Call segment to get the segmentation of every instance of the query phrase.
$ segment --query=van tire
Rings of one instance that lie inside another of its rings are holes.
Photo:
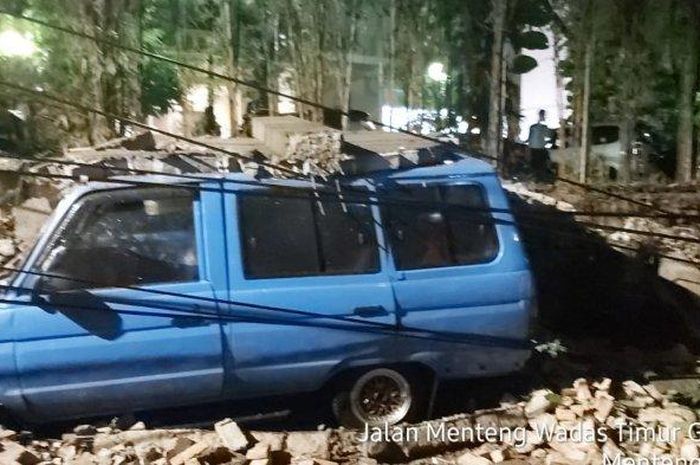
[[[366,424],[372,426],[382,426],[386,423],[390,425],[420,420],[427,410],[432,379],[427,379],[416,376],[420,373],[410,370],[399,370],[391,368],[374,368],[356,374],[342,382],[335,391],[332,401],[332,411],[337,422],[342,426],[350,428],[364,428]],[[377,403],[368,411],[366,404],[374,398]]]

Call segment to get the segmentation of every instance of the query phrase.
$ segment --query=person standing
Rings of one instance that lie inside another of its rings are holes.
[[[545,123],[546,112],[542,109],[539,113],[538,123],[532,125],[529,131],[528,144],[530,151],[530,161],[536,182],[546,182],[549,178],[548,174],[550,161],[549,153],[546,147],[547,140],[552,133]]]

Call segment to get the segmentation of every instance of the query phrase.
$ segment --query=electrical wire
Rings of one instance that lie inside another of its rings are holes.
[[[151,301],[145,302],[140,300],[130,304],[136,307],[171,310],[175,313],[166,313],[110,308],[110,311],[122,314],[171,318],[183,316],[208,320],[214,319],[218,321],[244,322],[279,325],[303,326],[400,337],[427,340],[434,342],[444,342],[504,348],[527,349],[532,347],[532,342],[523,339],[468,333],[458,333],[428,330],[386,323],[374,322],[311,312],[304,312],[274,307],[275,311],[293,312],[313,319],[332,320],[328,323],[297,319],[262,316],[223,315],[220,311],[212,312],[201,309],[189,310],[163,306]],[[31,301],[1,297],[0,302],[8,305],[31,306],[47,305],[59,309],[64,308],[68,309],[104,311],[104,308],[93,305],[83,305],[66,302],[49,302],[37,295],[34,289],[8,285],[0,285],[0,289],[32,294],[36,297]],[[53,298],[80,298],[69,293],[56,293]],[[104,299],[112,305],[129,305],[128,301],[111,301]]]
[[[270,168],[293,174],[296,176],[299,174],[294,171],[272,163],[260,162],[250,157],[245,156],[193,139],[178,135],[162,130],[116,115],[82,105],[74,103],[64,99],[31,89],[4,81],[0,81],[0,85],[2,85],[63,104],[77,108],[87,112],[92,112],[124,121],[128,124],[133,124],[142,128],[147,129],[197,145],[221,152],[232,157],[254,162]],[[700,243],[698,239],[659,233],[638,230],[627,228],[621,228],[588,223],[587,225],[602,229],[618,231],[652,237],[690,242]],[[160,175],[171,175],[173,174],[159,172]],[[90,165],[94,169],[100,165]],[[182,177],[194,177],[191,175],[179,176]],[[582,184],[573,182],[576,186]],[[142,173],[148,170],[141,170]],[[68,176],[63,179],[69,179]],[[81,164],[84,166],[88,164]],[[23,173],[27,175],[30,173]],[[148,183],[152,185],[155,183]]]
[[[132,47],[113,40],[108,40],[40,19],[0,9],[0,13],[10,16],[64,33],[139,55],[145,56],[212,77],[231,82],[265,93],[288,99],[301,104],[328,111],[336,112],[347,117],[352,116],[352,112],[330,107],[313,101],[269,88],[252,81],[244,80],[203,68],[169,57],[151,52],[141,48]],[[419,138],[444,145],[457,146],[455,144],[396,127],[374,120],[369,120],[372,124]]]
[[[157,133],[171,137],[224,154],[233,158],[253,163],[298,177],[300,173],[280,165],[271,163],[248,156],[229,151],[220,147],[190,138],[185,136],[177,135],[161,129],[118,115],[95,108],[85,106],[81,104],[64,99],[60,97],[8,82],[0,80],[0,85],[36,96],[48,100],[78,109],[87,113],[94,113],[102,116],[120,121],[124,123]]]
[[[0,14],[4,14],[68,34],[123,50],[128,52],[146,56],[213,77],[232,82],[269,94],[280,96],[302,104],[329,111],[338,112],[345,116],[350,116],[351,112],[332,108],[325,105],[268,88],[253,82],[240,79],[192,65],[178,60],[142,49],[128,46],[116,41],[103,39],[92,35],[36,18],[0,9]],[[559,176],[556,176],[558,180],[590,191],[602,194],[640,206],[658,211],[665,214],[678,213],[668,211],[657,206],[583,183]],[[389,125],[375,120],[370,120],[374,125],[446,146],[461,149],[459,145],[449,142]],[[498,163],[500,159],[496,157],[469,151],[470,155]]]
[[[55,164],[65,166],[75,166],[101,170],[107,172],[119,172],[167,177],[182,180],[202,181],[206,182],[224,178],[216,178],[211,175],[200,175],[185,173],[180,174],[161,171],[87,163],[46,157],[39,158],[14,154],[0,154],[0,158],[17,160],[40,164]],[[636,218],[657,219],[700,221],[700,215],[686,214],[659,214],[625,211],[621,212],[607,211],[568,211],[559,209],[551,211],[536,211],[526,212],[527,216],[583,216],[590,217],[623,218],[632,217]],[[504,213],[509,214],[513,212],[507,209],[460,206],[467,210],[480,213]],[[402,198],[396,200],[396,204],[401,205],[415,204],[420,206],[443,205],[439,202],[432,202],[416,201]],[[232,179],[225,179],[229,183],[251,186],[261,186],[260,181],[248,181]],[[321,190],[317,192],[323,196],[342,197],[346,198],[350,194],[334,191],[325,191]],[[392,198],[380,192],[365,193],[367,198],[376,197],[384,201],[391,202]],[[286,188],[308,192],[308,188],[287,185]],[[350,196],[351,201],[346,203],[354,203],[356,199]],[[447,204],[452,207],[457,205]],[[354,195],[358,191],[353,191]]]
[[[540,224],[530,223],[524,223],[518,222],[521,226],[521,230],[526,231],[539,231],[543,232],[542,236],[547,235],[557,236],[566,239],[572,239],[576,242],[589,244],[598,248],[608,247],[617,248],[634,252],[640,252],[639,248],[634,247],[606,240],[600,236],[588,237],[582,234],[576,234],[572,232],[568,232],[547,227]],[[688,259],[666,254],[658,253],[654,253],[656,257],[670,260],[690,265],[700,269],[700,261]],[[530,250],[535,245],[534,241],[525,242],[526,246],[526,250]],[[584,250],[582,246],[579,250]],[[593,236],[593,232],[589,234]]]
[[[211,188],[189,184],[165,183],[153,181],[143,181],[116,179],[110,179],[105,183],[112,183],[121,185],[141,187],[174,187],[197,191],[208,191],[230,193],[249,195],[270,196],[270,194],[263,192],[248,191],[244,192],[223,188]],[[601,225],[596,223],[576,222],[589,227],[659,238],[694,243],[700,243],[700,239],[696,238],[611,226]],[[436,203],[426,202],[403,202],[393,203],[389,201],[379,201],[360,199],[331,197],[331,201],[342,203],[385,206],[397,205],[406,207],[411,206],[418,208],[428,206],[435,207]],[[11,173],[22,176],[30,176],[42,178],[80,181],[79,176],[32,172],[19,170],[0,170],[0,173]],[[515,225],[517,222],[490,217],[488,218],[480,218],[481,221],[498,224]],[[437,203],[438,207],[444,209],[468,209],[472,208],[454,204]],[[298,198],[309,199],[305,197],[284,194],[274,194],[273,197],[290,198]],[[528,222],[519,221],[524,225]],[[217,181],[227,181],[222,178]],[[478,214],[473,209],[471,213]],[[511,214],[513,212],[505,212]]]

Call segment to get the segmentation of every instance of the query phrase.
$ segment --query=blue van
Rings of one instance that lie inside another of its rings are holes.
[[[435,383],[445,379],[503,375],[522,368],[529,355],[527,340],[534,299],[531,273],[499,179],[490,165],[468,158],[454,163],[381,172],[352,180],[352,186],[330,196],[307,181],[260,179],[241,174],[215,175],[197,180],[138,175],[82,185],[62,200],[0,304],[0,404],[15,416],[27,422],[41,422],[236,399],[330,390],[334,413],[343,425],[398,423],[424,416]]]

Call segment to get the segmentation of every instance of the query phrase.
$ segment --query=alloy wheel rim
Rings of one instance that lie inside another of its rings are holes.
[[[410,409],[412,401],[410,387],[405,378],[395,371],[386,369],[381,369],[368,372],[358,380],[351,392],[351,407],[355,415],[366,424],[372,425],[395,424],[404,419]]]

